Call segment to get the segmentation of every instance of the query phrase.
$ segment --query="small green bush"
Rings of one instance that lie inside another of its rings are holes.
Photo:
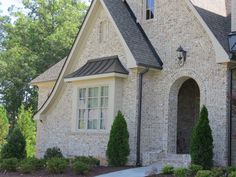
[[[234,171],[232,172],[227,176],[230,177],[236,177],[236,172]]]
[[[101,165],[100,164],[100,161],[97,159],[91,156],[88,157],[84,156],[79,156],[75,158],[75,161],[79,161],[84,163],[92,167],[97,166]]]
[[[35,169],[35,168],[34,164],[30,162],[30,161],[26,159],[26,160],[21,161],[19,165],[19,168],[18,168],[20,172],[25,174],[28,173],[32,173]]]
[[[202,170],[198,171],[195,177],[214,177],[211,171],[209,170]]]
[[[174,167],[169,165],[167,165],[163,167],[161,171],[162,174],[173,174],[174,172]]]
[[[226,168],[227,173],[230,174],[232,172],[236,172],[236,167],[232,166],[230,166]]]
[[[78,160],[76,160],[72,165],[72,167],[73,171],[77,174],[87,174],[88,173],[90,169],[89,165]]]
[[[68,166],[68,164],[67,160],[63,159],[64,158],[55,157],[50,159],[47,162],[47,168],[49,172],[55,174],[59,174],[64,172]]]
[[[114,121],[111,129],[110,134],[108,145],[106,153],[108,161],[108,164],[111,166],[123,166],[127,163],[129,154],[130,153],[129,142],[129,134],[126,121],[122,113],[119,111]]]
[[[196,175],[198,171],[203,170],[203,167],[200,165],[191,164],[189,167],[190,172],[192,175]]]
[[[224,175],[225,171],[223,168],[219,167],[215,167],[211,169],[212,173],[214,177],[220,177]]]
[[[31,173],[31,172],[43,169],[45,166],[45,160],[41,159],[33,158],[27,158],[29,159],[25,159],[21,161],[19,167],[19,171],[23,173]]]
[[[61,148],[55,147],[51,148],[48,148],[45,153],[44,158],[47,159],[58,157],[59,158],[63,158],[63,155],[60,149]]]
[[[184,168],[176,168],[174,171],[174,176],[177,177],[187,177],[188,173],[188,169]]]
[[[18,159],[14,158],[11,158],[7,159],[3,159],[0,167],[1,170],[12,171],[13,172],[17,170],[18,163]]]
[[[11,158],[24,159],[26,156],[26,149],[25,151],[26,146],[26,142],[23,135],[18,127],[15,127],[13,131],[10,135],[8,139],[7,138],[7,142],[3,147],[1,151],[1,158],[6,159]]]

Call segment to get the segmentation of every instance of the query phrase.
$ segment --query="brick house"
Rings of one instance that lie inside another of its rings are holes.
[[[105,154],[112,122],[118,110],[123,112],[127,121],[130,136],[129,140],[131,152],[129,158],[129,163],[146,165],[158,162],[186,165],[190,162],[189,149],[191,131],[198,117],[200,107],[204,104],[208,108],[211,127],[213,131],[214,145],[214,164],[219,165],[236,164],[236,147],[235,134],[236,118],[234,109],[236,104],[229,96],[236,91],[236,73],[231,69],[235,63],[229,56],[229,51],[227,35],[232,31],[236,30],[236,0],[218,0],[213,2],[209,0],[109,0],[94,0],[91,5],[86,17],[68,56],[32,81],[32,85],[39,86],[39,109],[35,117],[37,121],[37,156],[42,157],[46,149],[55,146],[59,147],[65,156],[92,155],[106,162]]]

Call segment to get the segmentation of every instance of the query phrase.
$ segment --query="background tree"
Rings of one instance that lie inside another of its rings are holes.
[[[20,127],[15,127],[13,131],[10,135],[8,139],[6,144],[4,144],[3,148],[1,150],[1,158],[4,159],[9,158],[13,158],[22,159],[26,157],[26,150],[25,152],[26,143],[24,137],[19,128]]]
[[[35,153],[36,137],[36,127],[35,123],[32,118],[33,118],[32,110],[31,109],[27,110],[26,111],[23,105],[20,108],[18,117],[17,121],[17,125],[21,131],[23,135],[26,142],[26,156],[29,157],[34,157]]]
[[[66,56],[69,52],[85,14],[87,9],[87,5],[79,0],[23,0],[23,9],[17,9],[13,7],[10,10],[10,16],[4,16],[0,14],[0,30],[1,34],[0,43],[0,100],[10,116],[10,121],[14,123],[20,107],[22,103],[27,110],[30,106],[35,112],[37,105],[37,94],[36,89],[30,86],[29,83],[32,79]]]
[[[0,106],[0,150],[2,146],[5,142],[6,138],[8,134],[9,129],[9,125],[6,111],[4,108],[5,107]]]
[[[106,151],[109,165],[114,166],[123,166],[127,163],[128,159],[129,151],[130,153],[129,144],[129,135],[126,121],[122,113],[119,111],[113,123],[108,144],[107,153]]]
[[[191,160],[192,158],[192,163],[195,164],[203,166],[205,169],[209,169],[212,167],[213,163],[213,142],[212,131],[210,125],[209,126],[208,111],[207,109],[204,105],[201,110],[199,119],[198,119],[197,123],[193,129],[191,140],[190,150]]]

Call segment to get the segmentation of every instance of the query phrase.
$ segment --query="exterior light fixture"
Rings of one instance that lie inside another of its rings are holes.
[[[228,35],[229,49],[231,55],[230,58],[233,59],[231,58],[236,57],[236,31],[232,32]]]
[[[176,50],[178,53],[178,57],[177,55],[179,65],[182,66],[183,66],[186,60],[186,58],[187,54],[186,56],[187,52],[181,47],[183,46],[178,46],[180,47]]]

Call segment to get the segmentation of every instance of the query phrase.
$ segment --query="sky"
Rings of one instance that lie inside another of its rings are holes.
[[[21,2],[23,1],[19,0],[0,0],[0,5],[1,3],[0,8],[1,12],[2,11],[4,15],[7,15],[8,13],[7,9],[8,11],[8,9],[11,5],[15,5],[15,6],[20,8],[21,6],[22,8],[22,4]],[[87,2],[88,4],[90,0],[81,0]]]

